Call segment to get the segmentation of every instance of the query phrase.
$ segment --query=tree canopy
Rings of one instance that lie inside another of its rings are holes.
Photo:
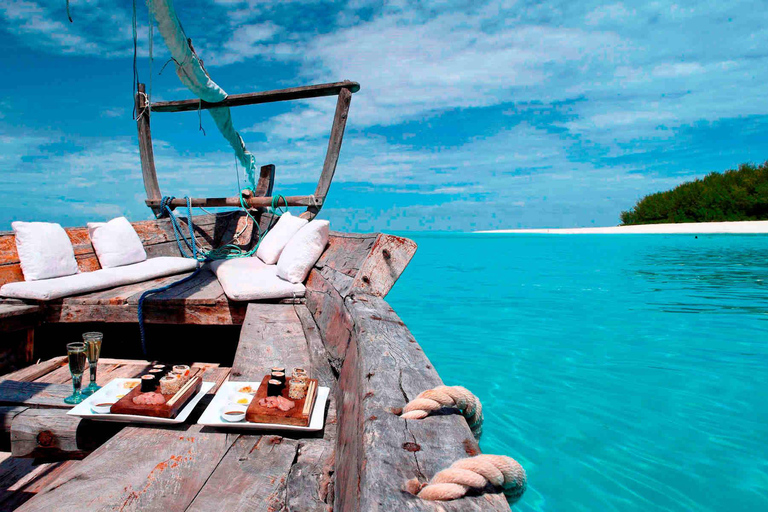
[[[736,170],[729,170],[722,173],[714,172],[704,178],[684,183],[668,191],[655,193],[644,197],[632,208],[620,214],[622,225],[668,223],[768,220],[768,162],[761,165],[743,164]]]

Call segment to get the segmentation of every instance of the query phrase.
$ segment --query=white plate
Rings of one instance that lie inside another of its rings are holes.
[[[322,430],[324,423],[325,405],[328,398],[330,389],[326,387],[318,387],[314,406],[309,425],[307,427],[266,423],[254,423],[243,420],[239,422],[228,422],[221,418],[221,412],[229,403],[229,396],[237,393],[237,389],[249,385],[257,389],[261,382],[228,382],[222,384],[209,405],[203,413],[197,423],[206,426],[225,428],[260,430],[284,430],[307,431],[317,431]]]
[[[127,381],[139,381],[136,379],[116,378],[70,410],[67,414],[89,419],[101,421],[131,423],[162,424],[179,424],[184,422],[204,395],[214,387],[215,383],[211,382],[203,382],[200,390],[179,412],[175,418],[162,418],[137,415],[108,413],[104,414],[94,413],[91,409],[91,403],[107,402],[116,400],[116,395],[132,391],[123,387],[123,383]]]

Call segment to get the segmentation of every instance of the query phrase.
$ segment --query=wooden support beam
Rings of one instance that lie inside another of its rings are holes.
[[[251,93],[230,95],[221,102],[209,103],[198,99],[158,102],[151,105],[151,110],[155,112],[179,112],[222,107],[229,107],[285,101],[337,95],[344,90],[353,93],[361,89],[358,83],[350,81],[343,81],[335,83],[330,83]]]
[[[321,175],[314,195],[316,202],[315,204],[310,204],[302,217],[310,219],[314,218],[322,207],[322,203],[327,195],[336,169],[340,152],[351,101],[351,97],[352,93],[347,89],[342,89],[339,94],[326,156]]]
[[[0,405],[25,406],[35,408],[47,408],[70,409],[73,407],[63,402],[64,398],[72,394],[73,389],[71,384],[50,384],[34,382],[20,382],[8,380],[0,380]]]
[[[255,192],[255,196],[266,197],[271,197],[273,192],[275,173],[275,165],[271,164],[260,167],[260,173]]]
[[[191,198],[191,205],[194,207],[203,207],[207,208],[218,207],[241,207],[240,197],[236,197],[214,198]],[[321,206],[323,201],[313,200],[313,196],[307,195],[301,196],[289,196],[282,198],[278,201],[277,206],[309,206],[315,204]],[[262,208],[272,206],[272,196],[265,197],[254,197],[244,198],[244,202],[251,208]],[[187,203],[184,198],[175,198],[169,203],[173,207],[186,207]],[[151,207],[159,206],[162,200],[151,200],[147,199],[146,204]]]
[[[83,421],[81,418],[67,415],[65,410],[49,409],[28,409],[13,417],[10,430],[11,450],[13,456],[23,458],[43,458],[53,460],[81,459],[105,442],[120,430],[124,425],[104,422]]]
[[[135,107],[137,118],[138,137],[141,163],[144,185],[148,200],[157,202],[157,206],[150,206],[156,216],[161,216],[162,210],[159,205],[162,198],[156,173],[151,136],[150,123],[150,111],[144,84],[138,84],[138,91],[135,98]]]

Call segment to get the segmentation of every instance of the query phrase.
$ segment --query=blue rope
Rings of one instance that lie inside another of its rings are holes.
[[[148,356],[146,346],[146,338],[144,322],[143,305],[145,300],[148,296],[164,292],[173,287],[189,281],[195,278],[203,269],[203,267],[199,267],[190,275],[185,278],[161,287],[145,291],[140,297],[138,303],[138,319],[142,351],[144,357],[148,359]]]

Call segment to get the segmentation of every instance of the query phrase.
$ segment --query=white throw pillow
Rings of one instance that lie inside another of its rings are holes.
[[[119,217],[104,223],[87,223],[89,236],[102,268],[110,268],[142,262],[148,258],[141,241],[129,221],[124,217]]]
[[[285,212],[280,218],[276,224],[267,233],[257,249],[256,256],[267,264],[273,264],[277,263],[283,250],[293,236],[303,227],[309,222],[299,217],[292,216],[289,212]]]
[[[15,241],[22,271],[26,281],[31,281],[66,276],[79,272],[70,238],[60,224],[40,222],[25,222],[17,221],[12,223],[12,227],[15,234]]]
[[[313,266],[321,256],[328,242],[329,234],[329,222],[325,220],[313,220],[299,230],[290,240],[284,249],[277,264],[277,275],[286,280],[293,283],[300,283],[304,281]]]

